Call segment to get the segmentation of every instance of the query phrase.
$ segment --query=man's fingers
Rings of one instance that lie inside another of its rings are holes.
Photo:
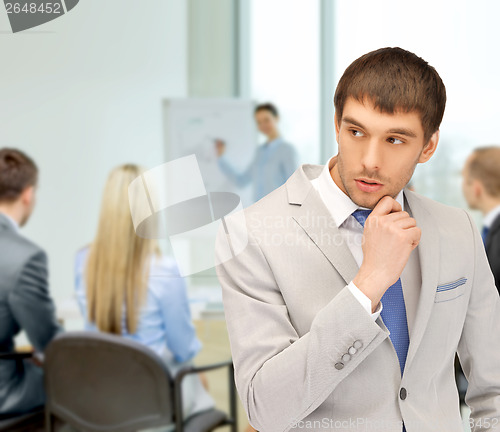
[[[393,206],[391,212],[400,212],[402,211],[402,207],[401,206],[396,200],[391,198],[393,202]]]
[[[411,228],[417,226],[416,221],[414,218],[408,217],[401,217],[393,222],[395,225],[401,229],[406,229]]]
[[[378,216],[387,215],[393,212],[401,211],[402,209],[398,202],[389,196],[384,196],[377,204],[370,215],[374,215]]]
[[[420,228],[415,226],[404,231],[408,233],[408,237],[410,242],[414,249],[417,245],[418,246],[421,236],[421,232]]]
[[[410,214],[405,211],[397,211],[399,212],[394,212],[389,214],[385,216],[386,220],[390,222],[395,222],[401,219],[410,218]]]

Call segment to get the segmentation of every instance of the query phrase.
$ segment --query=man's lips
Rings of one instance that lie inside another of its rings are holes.
[[[375,192],[381,189],[383,186],[382,184],[374,180],[363,178],[359,178],[354,180],[359,190],[363,191],[364,192]]]
[[[354,180],[359,181],[360,181],[371,184],[382,184],[376,180],[375,180],[368,178],[357,178]]]

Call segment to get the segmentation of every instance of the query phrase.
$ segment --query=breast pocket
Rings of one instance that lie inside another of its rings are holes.
[[[448,283],[438,285],[436,291],[434,303],[443,302],[453,300],[463,295],[466,287],[467,278],[464,277]]]

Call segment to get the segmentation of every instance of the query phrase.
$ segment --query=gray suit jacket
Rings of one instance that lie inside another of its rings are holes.
[[[54,304],[49,296],[47,277],[47,258],[45,252],[33,243],[18,233],[10,221],[0,212],[0,352],[11,352],[14,348],[14,338],[21,330],[25,331],[31,343],[36,350],[42,352],[60,328],[56,321]],[[44,403],[43,380],[42,370],[29,361],[0,360],[0,414],[26,412]]]
[[[463,431],[454,374],[454,359],[457,352],[469,384],[466,398],[476,430],[500,430],[500,300],[478,230],[465,211],[440,204],[410,191],[404,190],[411,213],[423,232],[418,250],[422,280],[420,293],[416,298],[416,316],[410,335],[410,344],[404,374],[401,378],[397,356],[381,316],[375,322],[347,288],[359,269],[327,209],[309,180],[319,175],[323,166],[306,164],[299,167],[285,184],[251,206],[226,218],[216,238],[216,270],[221,284],[227,325],[235,369],[236,385],[251,424],[261,432],[279,432],[293,429],[402,432],[402,420],[408,432]],[[353,346],[357,347],[348,361],[341,358]]]

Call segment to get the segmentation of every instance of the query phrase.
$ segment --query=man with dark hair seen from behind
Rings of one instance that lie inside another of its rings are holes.
[[[500,302],[478,229],[465,210],[443,205],[407,189],[417,163],[426,163],[435,152],[446,101],[446,89],[436,70],[420,57],[400,48],[382,48],[359,57],[344,71],[334,95],[337,153],[324,165],[302,164],[284,184],[248,208],[224,218],[216,239],[216,270],[220,281],[237,387],[252,426],[261,431],[319,430],[401,432],[461,432],[463,428],[454,376],[454,361],[456,352],[469,383],[465,399],[471,410],[472,431],[500,430]],[[235,245],[247,245],[241,252],[231,255]]]
[[[14,352],[14,338],[21,330],[25,331],[27,336],[35,351],[41,353],[60,330],[55,317],[55,307],[49,295],[48,284],[47,256],[42,249],[19,233],[19,229],[26,224],[34,208],[38,174],[38,170],[35,164],[27,155],[15,149],[3,148],[0,152],[0,352]],[[42,369],[31,360],[18,361],[1,359],[0,364],[0,415],[25,413],[43,405],[45,400]]]
[[[482,231],[482,237],[491,269],[495,278],[496,286],[500,293],[500,146],[489,146],[476,149],[468,158],[466,162],[462,173],[463,177],[463,189],[464,195],[470,207],[481,211],[484,217]]]

